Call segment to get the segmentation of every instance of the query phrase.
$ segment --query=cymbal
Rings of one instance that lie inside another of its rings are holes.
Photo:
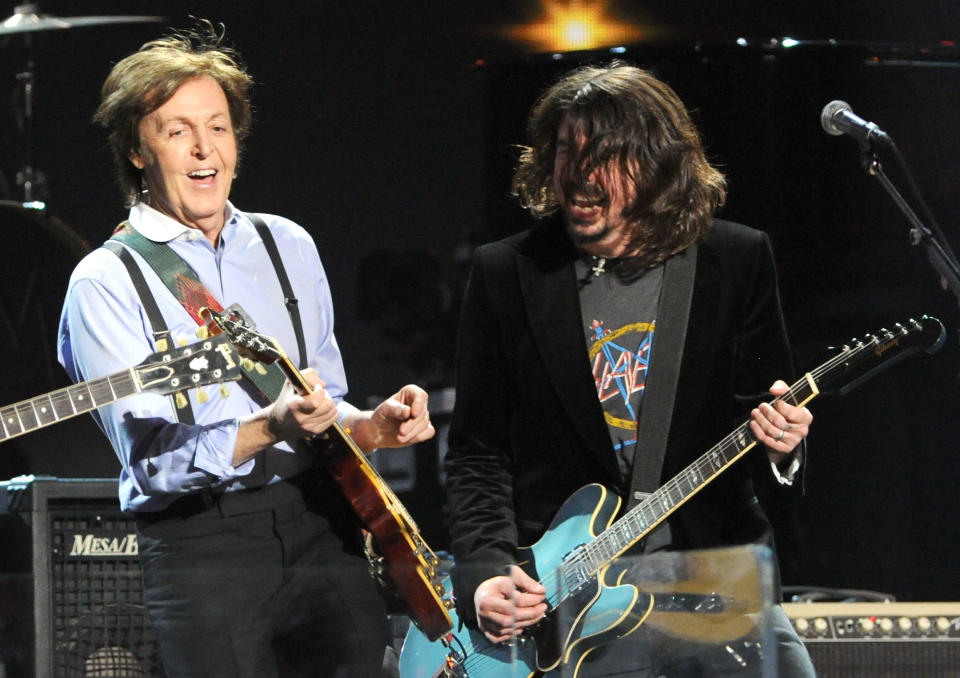
[[[82,237],[63,221],[49,212],[44,203],[36,202],[25,203],[16,201],[0,200],[0,224],[6,227],[19,223],[27,222],[46,231],[69,250],[78,260],[91,250],[89,242]]]
[[[15,8],[15,13],[0,23],[0,36],[4,35],[52,30],[59,30],[92,26],[131,23],[152,23],[164,21],[164,17],[154,16],[124,15],[82,16],[70,17],[56,17],[37,13],[38,6],[34,4],[24,4]]]

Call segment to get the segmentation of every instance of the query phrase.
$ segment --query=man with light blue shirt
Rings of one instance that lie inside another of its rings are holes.
[[[190,390],[189,408],[179,409],[168,396],[142,394],[99,409],[97,419],[121,461],[119,493],[122,508],[137,517],[145,598],[168,676],[380,675],[388,635],[385,610],[363,556],[360,530],[341,492],[301,441],[340,422],[363,451],[416,444],[433,436],[424,390],[408,384],[372,411],[360,411],[345,401],[346,381],[336,340],[330,289],[314,243],[306,230],[281,216],[244,214],[228,201],[242,141],[250,126],[249,78],[209,23],[204,30],[157,39],[116,64],[104,85],[95,121],[107,128],[130,211],[124,231],[178,257],[220,306],[239,305],[263,334],[273,337],[292,354],[301,353],[312,394],[298,395],[288,382],[272,404],[246,382]],[[71,278],[61,320],[59,346],[61,362],[75,381],[94,379],[134,365],[160,348],[158,328],[174,346],[197,342],[198,324],[183,296],[174,294],[142,251],[114,244],[114,250],[99,248],[79,263]],[[273,239],[281,264],[272,261],[267,241]]]

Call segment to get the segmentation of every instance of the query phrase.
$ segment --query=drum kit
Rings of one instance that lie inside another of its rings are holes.
[[[0,402],[10,402],[24,393],[63,384],[64,375],[56,360],[55,337],[60,308],[69,275],[76,264],[91,248],[89,243],[48,207],[52,199],[43,172],[36,167],[35,154],[40,148],[37,142],[45,137],[34,124],[38,91],[37,64],[42,65],[43,49],[61,31],[85,33],[120,24],[157,23],[166,19],[155,16],[85,16],[59,17],[41,13],[37,3],[21,4],[0,24],[0,64],[10,64],[0,72],[0,90],[8,90],[4,83],[9,77],[12,94],[9,101],[0,101],[4,137],[0,145],[6,147],[0,155],[5,164],[0,167],[0,239],[3,251],[3,283],[0,287],[0,353],[3,357],[4,378],[0,380]],[[12,126],[4,127],[9,113]]]
[[[44,174],[34,166],[34,106],[36,83],[36,67],[33,36],[39,33],[132,23],[154,23],[163,21],[165,17],[124,15],[58,17],[40,13],[38,3],[26,3],[15,7],[14,13],[0,23],[0,52],[13,41],[3,39],[14,36],[22,40],[26,56],[23,68],[16,73],[19,126],[22,136],[23,162],[16,174],[16,199],[0,199],[0,218],[20,218],[48,230],[76,254],[82,254],[87,245],[64,223],[47,212],[46,203],[41,200],[46,195]],[[4,186],[0,176],[0,190]]]

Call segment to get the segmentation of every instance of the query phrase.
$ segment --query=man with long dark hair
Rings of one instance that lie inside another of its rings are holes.
[[[629,501],[634,467],[659,452],[653,481],[670,479],[747,417],[762,453],[753,453],[696,494],[645,540],[644,550],[685,550],[753,543],[773,544],[769,523],[758,504],[753,483],[769,483],[792,493],[812,415],[807,409],[778,399],[773,406],[763,402],[767,393],[784,395],[792,366],[769,239],[762,232],[713,218],[725,195],[724,177],[706,160],[698,133],[681,101],[669,86],[640,68],[618,63],[605,67],[584,67],[565,76],[542,96],[530,113],[529,141],[514,177],[514,188],[523,205],[543,221],[531,230],[477,249],[462,309],[458,351],[457,398],[446,465],[456,600],[461,619],[498,643],[539,622],[547,610],[545,587],[520,568],[517,547],[538,540],[566,498],[587,483],[601,483]],[[698,675],[707,669],[643,650],[647,635],[637,632],[589,650],[576,675]],[[772,612],[782,676],[813,675],[809,658],[781,609]],[[759,654],[740,653],[748,671],[758,671]],[[736,672],[745,667],[727,656],[717,668]],[[639,425],[646,410],[654,413],[649,429]]]

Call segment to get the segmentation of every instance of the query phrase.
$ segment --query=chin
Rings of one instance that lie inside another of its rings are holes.
[[[606,224],[592,224],[588,226],[580,226],[571,224],[567,221],[567,232],[572,241],[577,244],[588,244],[598,242],[609,236],[611,231]]]

